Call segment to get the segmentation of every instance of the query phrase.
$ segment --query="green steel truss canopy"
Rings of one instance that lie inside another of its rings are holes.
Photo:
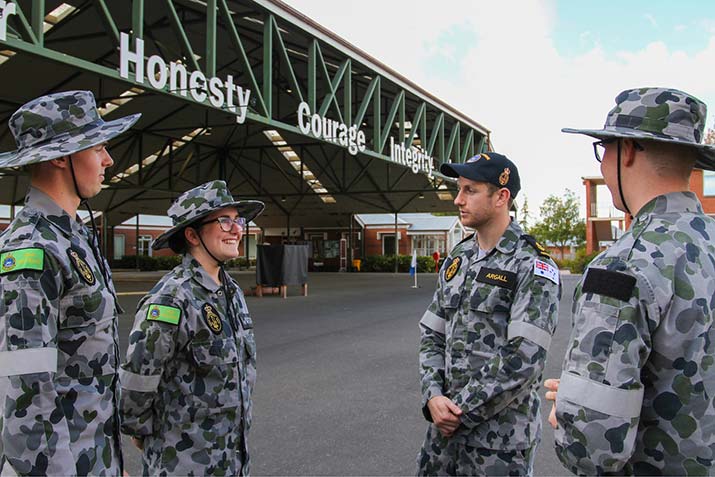
[[[453,210],[453,185],[437,172],[442,162],[459,162],[489,148],[489,131],[383,64],[278,0],[0,0],[0,123],[0,152],[16,148],[6,124],[13,111],[30,99],[52,92],[74,89],[91,89],[108,119],[138,112],[144,114],[134,128],[109,145],[114,161],[107,187],[92,202],[94,208],[103,211],[111,226],[139,213],[164,214],[171,200],[189,188],[214,178],[226,179],[235,196],[265,200],[268,209],[258,222],[263,227],[346,225],[351,213],[433,211]],[[8,171],[0,175],[0,204],[21,204],[28,181],[23,171]]]

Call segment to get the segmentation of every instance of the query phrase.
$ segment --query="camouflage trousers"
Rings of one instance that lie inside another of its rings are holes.
[[[533,466],[535,454],[535,447],[519,450],[500,450],[481,448],[465,444],[463,441],[444,438],[434,425],[430,425],[422,448],[418,457],[418,476],[531,476],[533,472]]]

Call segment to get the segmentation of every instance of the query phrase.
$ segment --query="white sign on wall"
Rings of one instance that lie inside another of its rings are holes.
[[[208,100],[214,107],[228,110],[236,114],[237,123],[244,123],[251,92],[233,83],[233,75],[227,75],[225,81],[217,77],[207,78],[200,70],[189,72],[184,64],[172,61],[168,63],[158,55],[152,55],[145,60],[144,53],[144,41],[138,37],[135,41],[134,50],[130,50],[129,35],[125,33],[120,33],[120,76],[128,80],[130,75],[129,66],[131,62],[134,66],[134,80],[143,85],[146,78],[152,87],[162,90],[169,86],[169,92],[186,97],[190,96],[197,102],[202,103]]]

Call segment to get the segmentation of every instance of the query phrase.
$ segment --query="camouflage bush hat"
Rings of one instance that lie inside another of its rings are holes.
[[[520,190],[520,178],[516,165],[504,155],[494,152],[486,152],[474,156],[470,158],[463,164],[442,164],[440,168],[440,172],[449,177],[464,177],[471,180],[490,183],[501,188],[507,188],[514,199]]]
[[[96,145],[104,143],[127,130],[140,118],[141,114],[135,114],[111,121],[104,121],[97,110],[93,94],[88,91],[69,91],[42,96],[27,103],[21,107],[10,117],[9,126],[17,144],[17,150],[0,154],[0,168],[16,167],[50,160],[81,151]]]
[[[245,218],[247,224],[260,214],[265,208],[265,204],[261,201],[251,200],[235,201],[225,182],[221,180],[215,180],[196,187],[185,192],[174,201],[167,212],[173,223],[173,227],[158,237],[152,244],[152,249],[157,250],[168,247],[169,239],[175,234],[180,232],[200,219],[217,210],[228,207],[236,207],[239,216]]]
[[[562,132],[588,135],[597,138],[638,138],[671,143],[695,148],[699,154],[695,167],[715,171],[715,147],[702,144],[707,116],[707,106],[700,100],[684,92],[674,89],[649,87],[625,90],[615,98],[616,105],[608,114],[603,129],[581,129],[563,128]]]

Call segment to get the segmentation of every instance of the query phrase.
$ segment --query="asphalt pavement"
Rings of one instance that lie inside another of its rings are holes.
[[[436,282],[436,274],[418,275],[419,288],[412,288],[413,280],[408,274],[336,273],[310,273],[308,297],[300,296],[300,287],[291,287],[285,300],[279,296],[247,297],[248,306],[254,320],[257,345],[258,376],[254,399],[254,420],[249,439],[253,475],[387,475],[392,476],[415,475],[417,456],[427,425],[421,414],[418,368],[419,320],[431,300]],[[160,277],[160,273],[115,272],[115,280],[125,312],[120,319],[121,348],[126,352],[126,339],[133,322],[133,314],[139,299]],[[558,377],[570,329],[571,298],[578,276],[562,275],[563,288],[559,324],[551,346],[544,377]],[[536,455],[535,476],[571,475],[559,464],[553,450],[553,434],[546,420],[549,405],[542,400],[543,438]],[[130,475],[141,475],[140,454],[125,438],[125,466]],[[251,271],[234,274],[244,289],[249,289],[255,281]]]

